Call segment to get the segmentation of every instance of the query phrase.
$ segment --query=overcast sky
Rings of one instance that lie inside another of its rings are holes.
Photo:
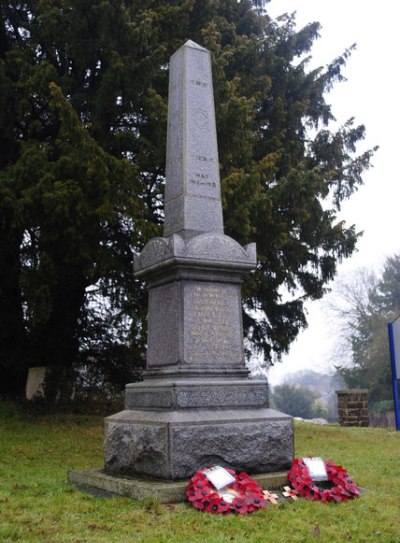
[[[364,174],[364,185],[343,206],[340,218],[362,230],[364,234],[358,246],[359,252],[339,266],[339,277],[355,273],[358,267],[369,267],[379,271],[386,257],[400,251],[400,236],[398,232],[400,196],[397,162],[399,151],[399,138],[396,132],[400,126],[400,119],[398,75],[398,21],[393,0],[383,0],[377,2],[370,0],[338,0],[331,2],[320,0],[272,0],[267,6],[268,13],[274,18],[285,12],[296,12],[298,28],[316,20],[322,24],[321,36],[314,44],[311,67],[326,65],[354,43],[358,45],[343,71],[348,81],[336,85],[334,90],[326,97],[335,117],[341,124],[352,116],[358,124],[366,124],[367,137],[362,147],[369,148],[379,144],[379,148],[373,160],[374,167]],[[309,328],[301,334],[282,364],[278,364],[270,370],[269,378],[272,385],[284,381],[285,376],[299,369],[309,368],[319,371],[330,371],[336,361],[333,354],[337,338],[331,327],[324,300],[308,304]]]

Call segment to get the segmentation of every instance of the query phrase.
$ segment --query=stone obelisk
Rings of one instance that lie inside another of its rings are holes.
[[[269,472],[289,468],[293,457],[293,429],[291,417],[268,408],[268,392],[266,381],[249,379],[244,357],[241,295],[240,290],[242,275],[256,266],[255,244],[243,247],[224,233],[210,56],[209,51],[189,40],[171,57],[170,71],[164,237],[151,239],[140,254],[134,257],[135,276],[146,280],[149,294],[147,365],[143,382],[126,385],[125,410],[106,419],[105,452],[105,471],[117,475],[146,475],[168,480],[188,478],[199,468],[216,464],[255,473]]]
[[[176,234],[186,237],[206,232],[223,234],[223,224],[218,155],[211,68],[208,51],[189,40],[185,45],[172,56],[170,62],[170,74],[167,144],[164,237]]]

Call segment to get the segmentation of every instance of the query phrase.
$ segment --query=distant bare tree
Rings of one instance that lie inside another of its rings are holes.
[[[326,306],[332,318],[332,323],[338,338],[334,351],[333,358],[334,362],[350,366],[352,365],[352,336],[356,332],[359,321],[366,318],[370,311],[370,305],[369,296],[377,287],[379,278],[377,274],[369,269],[364,267],[360,267],[348,274],[339,278],[335,281],[335,285],[332,291],[326,300]]]
[[[335,318],[338,330],[339,339],[335,365],[349,387],[369,388],[369,399],[371,403],[392,399],[389,348],[388,344],[387,323],[394,319],[400,311],[400,256],[395,255],[386,259],[382,272],[377,274],[367,268],[361,268],[344,279],[336,283],[335,289],[330,296],[329,309]]]

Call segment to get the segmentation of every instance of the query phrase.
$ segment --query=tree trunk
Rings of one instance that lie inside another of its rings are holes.
[[[32,344],[37,365],[47,367],[45,386],[45,395],[48,400],[53,401],[57,400],[70,400],[73,390],[74,379],[73,370],[73,365],[77,358],[79,347],[79,320],[85,299],[86,278],[80,269],[64,264],[60,269],[59,279],[54,294],[52,311],[47,321],[32,330]]]
[[[20,285],[20,247],[22,239],[22,233],[13,231],[5,226],[0,229],[0,394],[22,395],[26,382],[27,368],[26,353],[27,339],[23,313]]]

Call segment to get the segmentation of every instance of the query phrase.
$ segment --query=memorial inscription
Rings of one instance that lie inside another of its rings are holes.
[[[188,172],[189,178],[189,186],[187,187],[188,193],[201,196],[206,196],[212,198],[219,198],[219,183],[215,171],[215,158],[201,155],[194,155],[190,155],[190,160]]]
[[[240,293],[238,285],[226,285],[199,283],[186,285],[184,294],[185,304],[185,332],[184,344],[186,345],[185,362],[218,366],[243,362],[243,353],[241,329],[240,314],[238,307],[240,303]]]

